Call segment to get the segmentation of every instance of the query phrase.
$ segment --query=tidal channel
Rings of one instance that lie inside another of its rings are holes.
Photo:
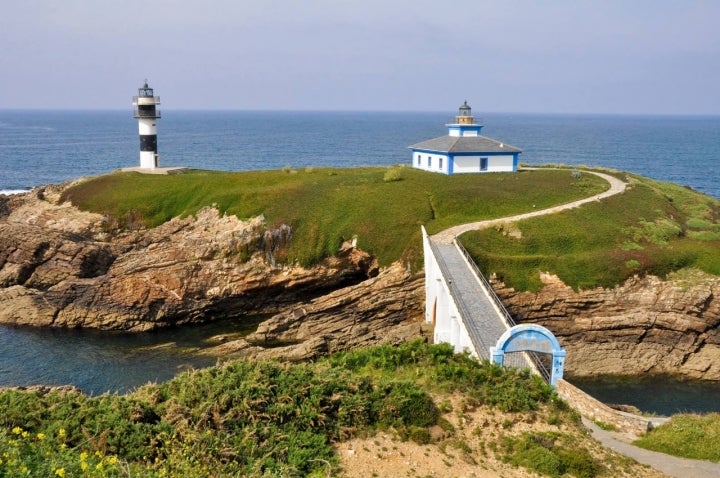
[[[218,362],[216,358],[201,354],[200,350],[212,344],[210,339],[219,335],[243,336],[254,330],[261,318],[254,317],[239,320],[173,328],[152,332],[134,334],[117,332],[0,326],[0,387],[43,385],[74,385],[91,396],[106,393],[125,393],[149,382],[163,382],[188,369],[208,367]],[[657,377],[615,377],[569,378],[570,382],[604,403],[631,405],[648,414],[665,415],[687,412],[696,413],[720,412],[720,382],[687,381],[661,376]]]
[[[43,385],[74,385],[91,396],[107,392],[125,393],[149,382],[162,382],[170,379],[184,370],[207,367],[215,364],[218,359],[201,354],[199,350],[217,343],[209,343],[211,338],[220,335],[242,336],[254,330],[261,318],[252,318],[190,326],[185,326],[144,333],[129,333],[74,329],[61,329],[0,326],[0,387]]]

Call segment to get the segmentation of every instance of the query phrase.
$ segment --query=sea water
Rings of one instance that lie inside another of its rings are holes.
[[[241,112],[175,111],[169,110],[157,121],[160,165],[231,171],[266,169],[320,167],[386,166],[410,162],[408,145],[448,133],[444,125],[450,119],[446,113],[336,112]],[[676,182],[720,199],[720,117],[582,116],[493,113],[475,119],[484,125],[483,134],[521,148],[520,162],[528,165],[555,164],[596,166],[630,171],[658,180]],[[136,122],[128,111],[0,111],[0,190],[16,190],[110,172],[119,168],[139,165],[139,143]]]
[[[231,171],[284,168],[378,166],[410,163],[410,144],[447,134],[445,124],[453,117],[446,113],[418,112],[375,112],[181,111],[166,110],[157,122],[160,165]],[[520,162],[531,166],[545,164],[585,165],[625,170],[658,180],[676,182],[720,199],[720,117],[588,116],[490,113],[475,118],[485,126],[481,133],[522,149]],[[239,324],[212,325],[135,335],[65,330],[41,330],[0,326],[0,386],[39,384],[75,384],[88,393],[126,391],[149,381],[164,381],[185,368],[207,366],[215,361],[191,351],[215,333],[232,332]],[[136,122],[129,111],[0,111],[0,192],[20,191],[50,183],[59,183],[79,177],[103,174],[125,167],[139,166],[139,142]],[[683,410],[688,409],[687,402],[678,398]],[[720,402],[709,400],[716,404],[714,409],[720,411]]]

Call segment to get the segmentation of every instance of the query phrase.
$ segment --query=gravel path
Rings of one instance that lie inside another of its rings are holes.
[[[451,227],[431,236],[431,240],[437,244],[451,244],[454,238],[467,231],[482,229],[510,222],[514,222],[538,216],[550,214],[578,207],[584,204],[595,201],[624,192],[627,185],[626,183],[608,174],[590,171],[583,171],[601,177],[610,183],[610,188],[602,193],[587,198],[557,206],[514,216],[469,223]]]

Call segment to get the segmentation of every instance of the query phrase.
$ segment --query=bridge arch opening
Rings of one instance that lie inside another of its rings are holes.
[[[562,379],[566,352],[562,348],[554,335],[546,328],[536,324],[520,324],[509,329],[499,338],[495,346],[490,348],[491,361],[502,366],[504,362],[505,354],[513,352],[534,352],[552,355],[552,363],[549,380],[551,385],[555,386],[558,379]]]

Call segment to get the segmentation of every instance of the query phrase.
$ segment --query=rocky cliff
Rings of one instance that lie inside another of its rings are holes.
[[[575,292],[554,276],[542,275],[544,286],[539,293],[517,292],[499,283],[494,283],[495,290],[519,322],[533,322],[545,326],[555,334],[567,352],[566,374],[580,376],[607,374],[617,375],[670,374],[697,379],[720,380],[720,277],[708,275],[698,271],[684,271],[671,276],[665,281],[653,276],[629,278],[623,285],[610,289],[600,288]]]
[[[422,322],[424,303],[424,278],[397,264],[380,269],[371,256],[346,243],[336,255],[311,268],[273,265],[273,255],[293,238],[289,226],[268,229],[261,217],[246,221],[220,215],[215,208],[205,208],[194,217],[174,219],[156,228],[116,232],[102,215],[84,213],[67,204],[56,204],[61,187],[45,187],[24,195],[0,197],[0,323],[58,327],[84,327],[113,330],[145,331],[168,326],[265,313],[270,317],[248,338],[218,337],[216,345],[206,352],[218,355],[260,356],[302,359],[337,350],[385,342],[395,342],[429,334]],[[696,272],[685,272],[663,281],[656,277],[635,277],[613,289],[595,289],[576,292],[551,275],[543,275],[544,287],[539,293],[518,292],[495,282],[498,294],[519,321],[540,323],[554,332],[568,352],[566,370],[569,375],[668,373],[693,378],[720,380],[720,278]]]
[[[224,344],[218,353],[228,352],[233,348],[258,355],[269,345],[268,355],[283,353],[301,357],[354,345],[382,342],[419,334],[422,314],[422,275],[413,274],[398,265],[380,270],[373,257],[347,243],[335,255],[310,268],[274,265],[274,254],[291,240],[292,232],[288,225],[269,230],[261,217],[246,221],[220,215],[215,208],[204,208],[194,217],[176,218],[156,228],[111,232],[105,216],[81,212],[68,204],[56,204],[61,188],[48,186],[26,194],[0,198],[0,323],[52,327],[83,327],[110,330],[143,331],[174,325],[258,314],[274,315],[247,341]]]

